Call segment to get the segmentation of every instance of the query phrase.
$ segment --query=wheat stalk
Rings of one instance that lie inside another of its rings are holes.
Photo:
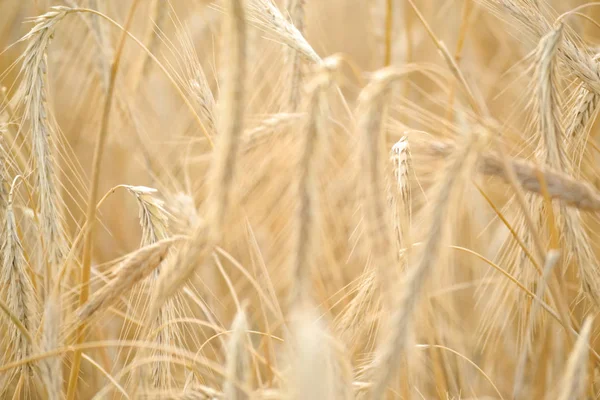
[[[289,106],[290,110],[296,110],[300,102],[300,90],[302,82],[302,61],[299,55],[299,53],[292,48],[289,49],[288,59],[290,71],[290,83]],[[302,36],[304,32],[304,7],[305,0],[286,0],[286,9],[288,10],[290,18],[292,24]]]
[[[318,207],[317,180],[318,172],[321,160],[320,145],[324,138],[325,132],[324,122],[328,115],[326,92],[331,83],[331,76],[328,70],[319,72],[311,82],[307,99],[308,103],[307,117],[303,135],[304,141],[298,171],[298,185],[297,194],[299,201],[296,217],[296,223],[297,227],[293,266],[294,278],[296,283],[295,298],[303,298],[309,294],[312,261],[316,260],[314,256],[316,252],[315,245],[318,241],[319,231],[317,224]],[[293,304],[298,300],[292,300]]]
[[[60,333],[62,318],[62,306],[60,296],[56,291],[52,291],[46,300],[44,310],[43,328],[41,349],[45,352],[50,352],[60,347],[61,343],[61,337]],[[41,378],[46,388],[47,395],[49,400],[59,400],[63,399],[63,393],[62,358],[57,355],[42,359],[39,364]]]
[[[247,391],[240,385],[247,384],[249,375],[249,357],[246,349],[248,325],[244,307],[242,307],[237,313],[232,324],[231,331],[232,332],[227,344],[226,361],[227,379],[223,388],[223,393],[225,398],[233,400],[241,400],[249,398]]]
[[[589,350],[588,351],[589,342],[591,338],[593,321],[593,317],[587,317],[582,326],[579,336],[573,349],[569,357],[564,374],[561,380],[559,392],[557,400],[579,399],[586,398],[585,394],[587,375],[587,366]]]

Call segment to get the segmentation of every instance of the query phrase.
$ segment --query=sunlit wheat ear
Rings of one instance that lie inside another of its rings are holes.
[[[303,143],[298,170],[297,194],[299,203],[296,216],[296,226],[297,226],[293,265],[294,279],[296,285],[293,295],[292,304],[300,298],[309,295],[310,290],[311,270],[317,251],[314,246],[319,242],[320,231],[317,224],[318,220],[318,198],[317,179],[322,156],[322,143],[326,134],[325,124],[328,114],[328,106],[326,98],[326,91],[331,83],[331,74],[327,71],[321,71],[311,82],[309,87],[307,117],[303,131]]]
[[[141,186],[133,186],[125,185],[124,187],[135,196],[139,206],[139,218],[142,231],[142,238],[141,245],[143,246],[154,243],[162,239],[166,239],[169,233],[168,228],[169,216],[164,207],[164,202],[156,197],[157,189]]]
[[[43,327],[41,348],[42,352],[49,352],[57,349],[62,346],[62,339],[60,334],[62,318],[62,304],[59,296],[54,290],[45,301],[43,319]],[[39,367],[41,379],[44,384],[47,394],[49,400],[58,400],[63,399],[63,389],[62,356],[58,355],[50,357],[44,358],[39,361]]]
[[[5,212],[5,225],[2,232],[2,245],[0,250],[2,257],[2,269],[0,273],[1,291],[11,312],[19,321],[25,330],[30,333],[30,337],[26,337],[22,331],[11,322],[5,322],[10,345],[13,350],[13,357],[17,360],[32,356],[32,338],[39,321],[39,314],[34,285],[31,280],[29,268],[17,229],[13,207],[13,199],[15,184],[13,183],[8,199]],[[33,372],[30,364],[23,365],[23,371],[29,374]]]
[[[136,197],[140,211],[139,214],[140,223],[142,228],[142,246],[154,244],[161,240],[166,239],[169,235],[169,227],[168,229],[169,216],[164,207],[163,201],[155,197],[158,190],[142,186],[123,186]],[[159,311],[157,317],[152,323],[152,331],[158,330],[154,338],[154,340],[158,346],[169,346],[176,335],[177,337],[177,329],[169,324],[169,320],[174,317],[175,313],[174,305],[172,301],[167,301]],[[169,363],[160,361],[152,364],[151,376],[154,388],[169,387],[171,380],[171,371]],[[153,278],[159,277],[162,259],[167,257],[166,253],[156,259],[160,260],[155,268],[150,266],[153,270]],[[156,350],[152,353],[164,358],[164,354],[160,350]],[[150,291],[155,285],[155,281],[151,280],[149,283]],[[174,257],[169,261],[173,262]],[[153,261],[148,264],[155,263]]]
[[[66,242],[62,225],[61,202],[58,190],[58,179],[54,171],[55,167],[52,147],[55,137],[54,130],[48,117],[47,92],[46,72],[47,68],[46,52],[57,24],[72,10],[65,7],[54,7],[51,11],[35,19],[36,26],[21,40],[28,42],[27,47],[21,58],[23,63],[21,71],[22,79],[19,89],[19,95],[22,100],[24,116],[30,122],[32,146],[35,162],[35,170],[36,182],[39,195],[39,210],[41,229],[46,251],[48,263],[52,265],[57,265],[61,262],[66,251]]]
[[[180,287],[187,282],[198,266],[203,265],[208,259],[216,242],[220,240],[226,217],[229,210],[239,144],[244,128],[245,87],[247,69],[246,62],[246,21],[242,0],[227,0],[226,5],[226,45],[224,49],[227,53],[225,80],[222,85],[222,95],[218,109],[223,118],[218,118],[218,135],[213,153],[209,174],[209,196],[203,208],[203,214],[207,221],[201,220],[195,228],[192,236],[183,248],[177,260],[159,276],[149,315],[156,313],[162,304],[175,294]]]
[[[587,317],[579,333],[579,336],[573,349],[569,357],[564,374],[561,380],[559,390],[558,400],[580,399],[584,399],[586,391],[588,375],[588,365],[589,349],[593,324],[593,317]]]
[[[302,34],[301,31],[286,19],[271,0],[247,0],[247,12],[248,22],[260,30],[268,34],[277,41],[286,45],[295,50],[310,62],[320,64],[321,59]]]
[[[288,65],[290,77],[289,102],[289,109],[295,111],[299,105],[301,92],[300,89],[302,82],[302,61],[298,52],[296,52],[292,47],[288,53]],[[304,17],[305,13],[304,6],[305,0],[287,0],[286,5],[292,24],[297,29],[300,34],[304,34]]]
[[[130,254],[116,269],[111,280],[107,285],[95,292],[88,302],[84,306],[78,310],[77,315],[79,319],[84,320],[91,316],[95,313],[113,304],[123,295],[130,291],[133,286],[148,276],[159,267],[166,256],[171,246],[177,241],[183,239],[180,237],[174,237],[159,241],[151,245],[146,246]]]
[[[416,255],[416,262],[408,268],[399,291],[399,299],[392,313],[390,323],[390,331],[387,338],[382,342],[376,352],[374,383],[371,394],[371,399],[384,399],[388,384],[398,369],[398,361],[406,353],[409,334],[413,325],[412,316],[419,301],[426,282],[438,260],[440,251],[444,248],[446,227],[449,213],[456,204],[454,200],[469,179],[470,175],[475,168],[477,159],[477,154],[481,149],[482,135],[473,132],[472,137],[462,139],[467,143],[461,144],[449,161],[447,166],[441,175],[430,204],[426,215],[430,215],[424,239]]]
[[[510,16],[519,22],[520,27],[526,28],[524,37],[533,41],[539,41],[547,32],[552,30],[553,21],[548,18],[543,12],[548,7],[539,7],[544,3],[515,0],[482,0],[482,3],[498,13]],[[558,49],[558,54],[565,66],[592,91],[600,95],[600,67],[592,55],[588,53],[582,41],[571,35],[565,37],[562,43]]]
[[[566,173],[572,172],[571,159],[564,154],[562,135],[562,129],[559,118],[560,106],[555,70],[556,66],[555,54],[561,41],[563,27],[560,25],[541,39],[538,51],[538,57],[536,65],[536,101],[538,116],[538,129],[541,140],[537,152],[542,160],[551,167]],[[600,266],[596,256],[591,247],[591,242],[585,229],[579,213],[576,209],[569,209],[563,205],[558,209],[565,236],[565,240],[569,256],[574,258],[578,266],[583,291],[595,304],[600,305],[600,275],[597,270]],[[567,136],[565,140],[570,140],[573,136]]]
[[[393,220],[395,225],[394,228],[398,237],[399,247],[408,244],[403,242],[402,238],[406,235],[410,228],[411,208],[410,173],[412,169],[409,142],[407,136],[403,136],[400,140],[393,145],[391,150],[390,159],[392,163],[395,180],[395,186],[392,190],[392,195],[393,203],[392,209],[395,215]],[[399,196],[393,196],[397,192]],[[394,198],[399,197],[398,201]]]
[[[564,169],[566,160],[563,149],[561,145],[560,135],[562,134],[559,116],[559,96],[557,92],[556,59],[556,53],[561,41],[562,36],[563,26],[559,25],[558,27],[547,34],[542,38],[538,47],[535,77],[535,83],[536,103],[539,135],[541,139],[541,147],[538,151],[542,160],[553,168]]]
[[[241,308],[237,313],[231,327],[231,334],[227,342],[226,363],[226,367],[227,375],[223,390],[225,398],[233,400],[240,400],[249,398],[248,394],[241,385],[247,384],[250,370],[249,355],[246,347],[248,343],[247,337],[248,325],[245,309]]]
[[[521,158],[511,158],[509,162],[515,173],[518,182],[524,190],[542,196],[544,193],[540,184],[539,173],[543,173],[549,196],[575,208],[587,211],[600,211],[600,192],[587,182],[574,179],[564,173],[548,167],[542,166]],[[501,157],[495,153],[489,151],[481,154],[481,160],[479,164],[479,172],[485,175],[498,177],[508,182]],[[446,142],[430,142],[427,150],[437,156],[448,157],[452,152],[454,146]]]

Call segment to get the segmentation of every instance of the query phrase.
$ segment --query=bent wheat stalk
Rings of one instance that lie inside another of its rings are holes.
[[[515,172],[518,182],[526,191],[543,195],[543,189],[539,179],[539,172],[543,175],[546,182],[548,195],[553,198],[584,211],[600,211],[600,193],[589,183],[576,180],[565,174],[548,167],[541,166],[521,158],[513,158],[508,161]],[[485,175],[499,177],[508,183],[508,178],[504,169],[502,160],[497,153],[488,152],[482,154],[478,170]],[[454,146],[447,142],[431,142],[426,150],[438,156],[446,157],[450,155]]]

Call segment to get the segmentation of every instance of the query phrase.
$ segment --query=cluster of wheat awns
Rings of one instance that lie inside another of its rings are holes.
[[[599,224],[600,192],[595,186],[598,155],[593,132],[600,101],[600,64],[594,46],[576,26],[582,20],[599,27],[593,18],[596,2],[559,14],[544,0],[466,0],[443,3],[456,14],[455,51],[437,35],[435,1],[391,0],[358,3],[369,11],[370,55],[378,61],[368,70],[347,53],[326,54],[307,31],[321,4],[302,0],[223,0],[202,6],[203,56],[172,1],[127,1],[112,9],[125,11],[122,25],[100,1],[66,1],[31,20],[33,28],[9,48],[23,51],[0,76],[0,83],[14,75],[17,81],[2,90],[0,101],[0,236],[0,397],[9,398],[303,399],[465,398],[600,398],[600,349],[596,344],[600,298]],[[485,34],[515,46],[506,31],[516,27],[520,60],[503,70],[466,53],[477,17],[500,27]],[[83,131],[90,146],[83,156],[61,120],[57,86],[94,88],[97,102],[77,108],[87,121],[70,124]],[[53,74],[54,68],[79,54],[59,47],[71,42],[60,34],[75,22],[94,52],[73,74]],[[138,181],[107,184],[118,150],[141,166]],[[117,220],[126,226],[132,206],[138,209],[136,224],[120,231],[107,221],[118,195],[123,205]],[[418,62],[418,46],[437,50],[430,62]],[[512,107],[499,107],[496,99],[514,94]],[[148,21],[143,36],[135,35],[142,13]],[[157,120],[168,119],[167,134]]]

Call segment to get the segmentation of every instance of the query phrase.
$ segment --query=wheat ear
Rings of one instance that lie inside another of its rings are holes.
[[[37,24],[21,40],[29,42],[22,56],[23,61],[22,70],[23,77],[20,87],[20,92],[23,97],[24,117],[30,121],[32,146],[36,168],[35,173],[39,196],[39,211],[42,236],[46,247],[48,266],[58,265],[63,259],[67,247],[62,222],[60,198],[57,186],[58,184],[53,156],[52,145],[54,138],[54,130],[50,122],[47,101],[47,61],[46,52],[52,38],[57,24],[72,10],[66,7],[54,7],[48,12],[38,17],[33,21]],[[52,280],[52,276],[46,276],[47,284]],[[46,272],[52,275],[52,268]]]
[[[11,312],[20,322],[25,330],[31,334],[28,338],[12,323],[7,323],[7,333],[15,350],[15,359],[22,359],[32,355],[32,332],[35,328],[38,315],[35,289],[30,276],[29,268],[21,241],[19,237],[13,207],[13,200],[16,183],[19,178],[15,178],[10,190],[5,212],[5,225],[2,232],[3,240],[0,252],[2,256],[2,268],[0,272],[0,281],[3,285],[2,291],[6,298],[7,304]],[[23,366],[23,371],[29,374],[33,372],[30,363]]]
[[[249,23],[266,33],[269,34],[292,49],[296,51],[312,63],[319,64],[321,59],[316,52],[304,37],[299,29],[287,20],[281,13],[271,0],[247,0],[247,11]]]

